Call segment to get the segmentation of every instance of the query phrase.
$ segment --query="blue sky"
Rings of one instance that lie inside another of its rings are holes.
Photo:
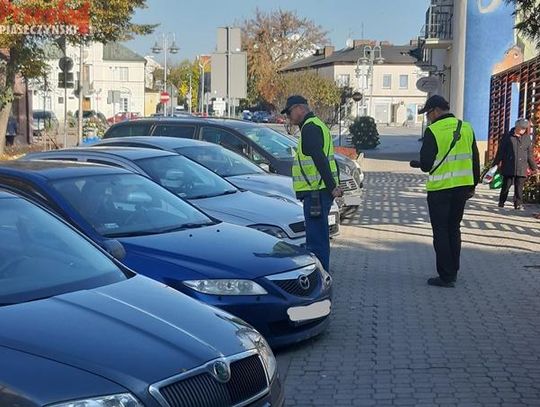
[[[296,10],[299,15],[310,18],[328,31],[330,40],[338,49],[344,47],[347,38],[362,38],[362,23],[364,24],[364,38],[390,41],[396,44],[404,44],[418,35],[423,24],[429,0],[252,0],[207,0],[203,2],[175,0],[147,0],[148,8],[137,12],[135,16],[135,23],[159,23],[156,33],[175,33],[180,52],[174,59],[194,58],[197,54],[209,54],[215,49],[216,27],[232,25],[252,16],[256,8],[267,11],[279,8],[287,10]],[[126,44],[141,55],[151,54],[151,48],[157,38],[157,34],[138,38]],[[157,57],[158,61],[163,57]]]

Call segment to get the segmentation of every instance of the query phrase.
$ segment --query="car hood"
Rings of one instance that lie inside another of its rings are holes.
[[[248,174],[246,175],[242,175],[227,177],[228,182],[229,181],[239,188],[265,195],[276,195],[285,197],[293,200],[297,200],[293,189],[292,178],[287,176],[267,174]]]
[[[144,257],[155,263],[158,267],[162,267],[161,262],[167,262],[180,267],[182,275],[177,275],[176,280],[182,280],[202,277],[209,278],[248,278],[253,279],[302,267],[312,264],[313,260],[307,251],[279,240],[265,233],[248,228],[224,223],[220,223],[215,225],[189,230],[146,236],[123,238],[119,239],[126,249],[127,255],[124,263],[137,270],[137,263],[130,263],[131,256]]]
[[[202,304],[165,286],[141,276],[136,276],[127,281],[91,290],[75,292],[47,299],[0,308],[0,345],[30,354],[53,360],[106,378],[128,388],[143,388],[147,385],[198,366],[212,359],[249,350],[250,346],[240,332],[248,328],[242,322],[220,310]]]
[[[243,226],[256,224],[275,225],[279,226],[285,229],[291,224],[304,221],[303,209],[295,203],[282,201],[275,198],[264,196],[248,191],[211,198],[190,200],[191,203],[218,219]]]

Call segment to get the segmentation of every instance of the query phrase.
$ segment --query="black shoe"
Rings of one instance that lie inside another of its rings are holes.
[[[505,204],[503,203],[499,203],[498,206],[500,208],[504,208]]]
[[[455,287],[455,282],[452,281],[448,282],[447,282],[443,280],[439,277],[435,277],[437,278],[431,278],[427,280],[428,285],[434,286],[447,288],[451,288]]]

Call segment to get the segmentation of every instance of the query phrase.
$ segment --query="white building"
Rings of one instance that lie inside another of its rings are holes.
[[[155,70],[162,70],[163,66],[155,60],[153,56],[145,56],[146,63],[145,68],[145,83],[147,88],[151,89],[155,89],[154,76]]]
[[[416,81],[421,77],[427,75],[414,64],[416,60],[407,54],[413,46],[395,46],[388,43],[381,43],[381,55],[383,59],[382,63],[373,65],[373,74],[368,76],[368,64],[362,65],[362,59],[365,47],[375,45],[374,41],[355,40],[346,48],[336,51],[334,47],[328,46],[317,51],[314,55],[287,66],[282,72],[296,72],[306,70],[315,70],[319,75],[334,80],[342,87],[348,87],[363,94],[363,100],[352,105],[352,116],[367,114],[374,117],[376,121],[380,123],[396,125],[411,124],[422,124],[422,118],[417,112],[425,103],[426,93],[419,91],[416,87]]]
[[[111,43],[104,45],[100,43],[94,43],[82,49],[83,65],[83,110],[94,110],[102,113],[108,118],[119,112],[134,112],[143,114],[144,110],[145,78],[145,59],[120,43]],[[62,55],[59,49],[55,48],[48,52],[50,58],[49,63],[50,69],[47,79],[47,86],[43,86],[43,81],[32,84],[33,94],[32,110],[46,110],[53,111],[59,120],[63,122],[65,105],[65,90],[58,87],[60,69],[58,63]],[[72,70],[76,82],[79,77],[79,66],[81,51],[79,47],[68,46],[67,54],[73,61],[74,65]],[[79,100],[74,89],[67,89],[67,112],[75,113],[79,107]],[[119,98],[114,104],[110,98],[110,94],[114,91],[119,92]]]

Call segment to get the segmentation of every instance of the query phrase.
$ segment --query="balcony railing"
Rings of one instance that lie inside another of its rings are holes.
[[[432,0],[432,2],[426,13],[426,22],[424,28],[424,37],[428,42],[437,41],[447,41],[452,40],[453,28],[453,2],[446,0]]]

